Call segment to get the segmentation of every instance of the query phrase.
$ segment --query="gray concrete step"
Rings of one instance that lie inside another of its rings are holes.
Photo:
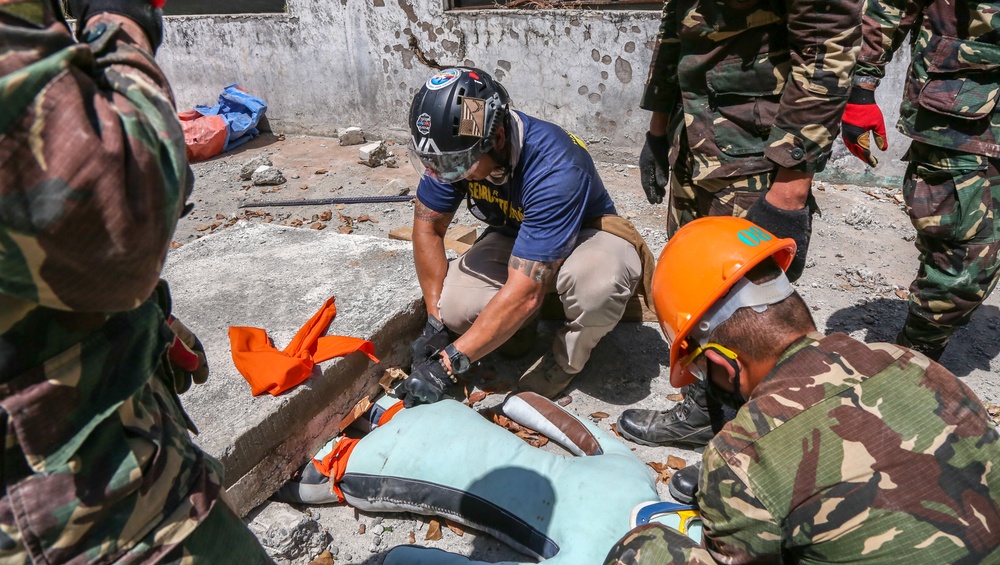
[[[194,386],[180,398],[200,431],[195,443],[224,463],[229,497],[242,516],[277,490],[323,443],[338,433],[339,422],[363,396],[379,390],[377,381],[387,367],[409,364],[409,345],[424,323],[425,315],[409,242],[255,223],[241,222],[222,232],[205,237],[170,252],[163,274],[172,289],[175,315],[197,334],[205,346],[211,372],[207,383]],[[297,332],[331,295],[336,297],[337,314],[327,334],[360,337],[373,341],[380,364],[374,364],[361,352],[320,364],[303,384],[277,397],[266,394],[253,398],[249,385],[233,365],[228,335],[230,325],[264,328],[278,349],[283,349]]]

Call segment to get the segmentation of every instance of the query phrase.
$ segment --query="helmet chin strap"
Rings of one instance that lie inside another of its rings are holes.
[[[712,382],[710,376],[707,380],[707,396],[712,397],[722,405],[737,410],[744,405],[747,401],[742,395],[741,388],[741,376],[742,372],[741,367],[737,360],[721,353],[716,356],[719,357],[728,364],[732,372],[732,382],[734,387],[732,392],[726,391]],[[714,363],[718,363],[714,359],[710,357],[707,362]]]

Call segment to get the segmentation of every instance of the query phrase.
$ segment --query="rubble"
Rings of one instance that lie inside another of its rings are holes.
[[[358,127],[349,127],[338,133],[339,142],[341,146],[357,145],[365,143],[365,138],[363,130]]]
[[[853,226],[857,229],[862,229],[875,223],[875,219],[872,211],[869,207],[863,206],[855,206],[849,211],[844,220],[847,225]]]
[[[251,180],[254,185],[261,186],[268,186],[284,184],[287,181],[281,171],[275,167],[266,165],[262,165],[252,173]]]
[[[268,154],[263,153],[256,156],[243,164],[239,176],[240,180],[251,180],[253,173],[258,170],[262,166],[274,166]]]
[[[325,550],[330,550],[329,546],[333,540],[332,536],[310,515],[296,510],[289,505],[277,503],[271,503],[263,507],[261,512],[248,525],[272,558],[277,562],[294,562],[302,558],[313,558]]]
[[[395,155],[389,151],[387,146],[383,140],[362,145],[359,149],[359,161],[363,164],[373,168],[384,165],[388,165],[390,161],[395,165]]]
[[[408,183],[402,179],[393,179],[380,189],[378,194],[384,196],[402,196],[410,194],[410,187]]]

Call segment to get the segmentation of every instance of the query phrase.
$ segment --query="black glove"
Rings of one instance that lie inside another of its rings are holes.
[[[88,19],[100,13],[114,13],[130,19],[137,23],[144,31],[149,38],[154,54],[162,42],[163,32],[162,6],[165,0],[68,0],[69,14],[77,19],[76,33],[79,40],[84,41],[83,36]]]
[[[197,384],[202,384],[206,381],[209,374],[209,370],[204,348],[198,337],[176,318],[169,316],[168,324],[175,335],[174,340],[168,348],[167,353],[168,362],[164,368],[168,373],[172,381],[175,392],[179,394],[187,391],[193,382]]]
[[[670,135],[657,136],[647,132],[645,143],[639,157],[641,183],[650,204],[661,204],[666,193],[665,188],[669,178],[669,166],[668,157],[670,142]]]
[[[436,355],[415,368],[408,378],[404,380],[402,387],[405,393],[403,397],[404,407],[408,408],[423,403],[433,403],[442,399],[445,388],[453,381]]]
[[[422,364],[432,357],[434,353],[444,348],[450,341],[448,331],[442,322],[432,315],[428,314],[426,324],[420,335],[411,345],[412,361],[411,367],[416,367]]]
[[[767,202],[765,191],[747,212],[746,219],[762,227],[774,235],[781,238],[792,238],[796,243],[796,252],[792,262],[786,272],[789,281],[794,282],[799,279],[804,270],[811,232],[811,223],[812,213],[810,204],[800,210],[786,210],[780,209]]]

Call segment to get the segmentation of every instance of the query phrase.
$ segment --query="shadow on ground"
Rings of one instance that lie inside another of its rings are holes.
[[[1000,340],[995,339],[1000,328],[1000,309],[992,305],[984,305],[975,312],[969,324],[954,333],[940,362],[957,376],[964,377],[976,370],[990,371],[991,361],[1000,354]],[[836,311],[828,318],[826,333],[842,332],[869,343],[882,342],[893,343],[907,315],[907,300],[879,298],[875,300]]]

